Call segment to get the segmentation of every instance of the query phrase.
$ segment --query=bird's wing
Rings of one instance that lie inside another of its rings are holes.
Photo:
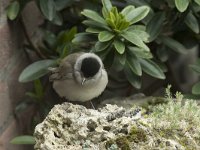
[[[80,53],[74,53],[67,56],[62,60],[59,66],[60,67],[54,68],[49,69],[51,70],[52,74],[49,78],[50,81],[58,80],[62,80],[74,78],[73,77],[74,63],[75,65],[77,58],[81,55],[85,53],[82,52],[78,52]]]

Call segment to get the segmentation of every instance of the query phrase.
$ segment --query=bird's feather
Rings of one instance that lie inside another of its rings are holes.
[[[67,56],[62,60],[59,66],[60,67],[53,68],[49,68],[49,69],[52,73],[49,78],[50,81],[58,80],[62,80],[74,78],[73,77],[74,64],[76,63],[77,58],[83,54],[85,53],[81,52],[78,52],[80,53],[74,53]]]

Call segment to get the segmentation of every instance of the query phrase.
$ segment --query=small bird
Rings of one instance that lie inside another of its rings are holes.
[[[52,74],[49,79],[53,82],[53,87],[54,89],[60,97],[64,97],[70,101],[79,101],[83,102],[88,101],[94,98],[99,96],[105,89],[108,82],[108,76],[101,59],[95,54],[93,53],[85,53],[81,52],[77,53],[74,53],[67,56],[62,60],[58,68],[50,68]]]

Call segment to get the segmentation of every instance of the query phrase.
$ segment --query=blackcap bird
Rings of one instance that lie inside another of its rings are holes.
[[[96,54],[92,53],[85,53],[82,52],[78,53],[74,53],[69,55],[62,60],[58,68],[50,68],[52,74],[50,77],[50,81],[53,81],[53,87],[54,89],[60,97],[64,97],[70,101],[79,101],[83,102],[88,101],[94,98],[99,96],[104,90],[105,89],[108,82],[108,78],[107,73],[101,60]]]

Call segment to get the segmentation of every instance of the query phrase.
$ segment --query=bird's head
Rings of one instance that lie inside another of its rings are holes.
[[[101,76],[103,67],[103,64],[101,60],[96,54],[90,53],[85,53],[79,57],[78,58],[74,66],[74,76],[77,82],[82,85],[95,84]]]

